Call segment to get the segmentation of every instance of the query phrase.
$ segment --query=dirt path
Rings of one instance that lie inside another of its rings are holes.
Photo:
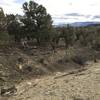
[[[12,97],[8,98],[1,98],[0,100],[100,100],[100,60],[99,62],[94,64],[90,64],[88,69],[81,72],[73,73],[68,75],[64,75],[68,72],[64,73],[65,72],[56,72],[56,74],[51,76],[46,76],[39,79],[34,79],[28,80],[23,82],[16,86],[18,90],[16,95]],[[61,76],[63,77],[58,77]],[[59,78],[54,78],[57,77]]]

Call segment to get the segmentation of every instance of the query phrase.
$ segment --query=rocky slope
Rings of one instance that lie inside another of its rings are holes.
[[[93,58],[91,61],[87,61],[84,66],[79,64],[76,62],[81,60],[82,58],[76,60],[76,56],[74,55],[71,56],[75,56],[74,62],[70,61],[66,58],[66,50],[64,49],[58,48],[56,53],[54,55],[51,50],[37,49],[32,49],[24,50],[16,48],[7,48],[3,47],[5,48],[0,49],[0,92],[1,90],[0,100],[99,100],[100,98],[100,62],[98,59],[96,63],[93,62]],[[93,53],[89,51],[89,52],[80,49],[76,54],[78,54],[76,55],[82,54],[81,56],[86,55],[84,56],[88,59],[92,57]],[[69,57],[71,57],[70,54]],[[100,57],[99,54],[98,57]]]
[[[57,72],[53,75],[47,76],[40,78],[23,81],[23,82],[17,85],[17,88],[18,90],[15,96],[9,98],[8,100],[100,100],[100,62],[94,64],[90,63],[88,66],[88,70],[86,67],[84,71],[74,71],[74,73],[73,73],[68,74],[68,72],[62,73],[64,72]]]

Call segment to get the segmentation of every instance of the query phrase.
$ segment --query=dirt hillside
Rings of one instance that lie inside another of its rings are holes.
[[[14,85],[16,88],[16,92],[9,96],[6,95],[0,96],[0,100],[100,100],[100,63],[99,59],[95,64],[92,59],[92,61],[86,61],[88,62],[84,66],[80,66],[80,65],[73,62],[66,61],[65,57],[66,53],[64,49],[57,49],[57,52],[54,54],[51,53],[53,52],[49,50],[37,49],[23,50],[16,48],[5,48],[1,49],[0,50],[0,90],[2,90],[2,87],[10,86]],[[9,90],[6,94],[8,93],[9,95]]]
[[[42,78],[33,79],[24,81],[21,83],[17,85],[18,90],[16,95],[6,100],[100,100],[100,62],[99,62],[95,64],[90,64],[88,69],[81,72],[76,72],[71,74],[60,72],[55,73],[55,75],[42,77]]]

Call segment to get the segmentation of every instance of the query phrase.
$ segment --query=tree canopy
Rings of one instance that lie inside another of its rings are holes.
[[[26,36],[29,36],[33,38],[36,38],[39,44],[41,41],[44,41],[49,39],[52,28],[52,20],[51,16],[47,13],[46,8],[41,5],[40,5],[33,1],[28,2],[30,3],[25,2],[23,5],[24,16],[23,17],[21,20],[21,21],[24,25],[24,28]]]
[[[1,33],[3,31],[5,31],[6,20],[4,12],[2,8],[0,6],[0,29]]]
[[[22,5],[24,14],[24,15],[20,17],[22,18],[17,19],[16,16],[12,15],[14,14],[7,15],[7,25],[8,23],[7,27],[8,25],[7,29],[9,34],[11,35],[15,35],[15,38],[18,37],[17,39],[25,38],[27,37],[28,39],[33,38],[35,38],[39,44],[44,41],[49,41],[53,31],[52,23],[52,19],[50,15],[50,14],[47,13],[46,8],[41,5],[40,5],[33,1],[29,1],[29,2],[30,3],[26,2]]]

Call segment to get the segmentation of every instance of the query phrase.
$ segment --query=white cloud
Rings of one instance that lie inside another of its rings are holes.
[[[54,23],[65,23],[69,22],[82,21],[99,21],[100,19],[97,19],[93,20],[93,16],[98,15],[100,15],[100,10],[99,12],[100,6],[100,0],[35,0],[37,1],[41,4],[42,4],[46,7],[48,12],[53,16]],[[69,14],[70,13],[77,13],[83,15],[85,16],[65,16],[65,14]]]
[[[74,12],[84,14],[95,14],[99,13],[100,4],[100,0],[34,0],[37,1],[42,4],[47,8],[48,12],[52,14],[52,15],[56,14],[60,15],[66,13],[73,13]],[[95,6],[91,6],[91,3],[93,5],[94,3]]]
[[[17,14],[17,13],[22,14],[23,10],[22,12],[22,4],[16,3],[15,0],[1,0],[0,3],[0,8],[1,6],[4,10],[4,12],[8,14],[8,13],[12,13]]]

